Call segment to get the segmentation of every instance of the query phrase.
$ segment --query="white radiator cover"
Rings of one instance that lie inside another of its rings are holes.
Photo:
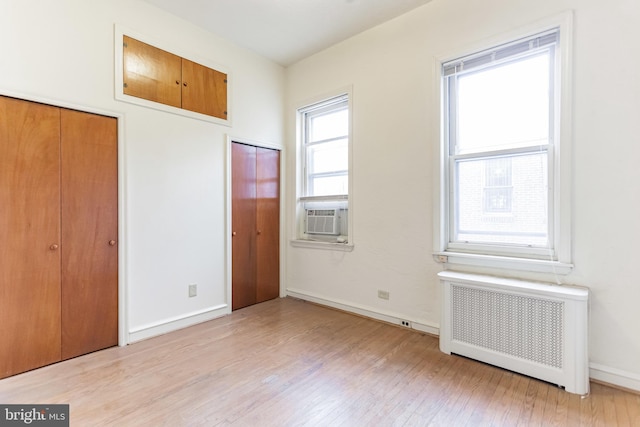
[[[559,385],[569,392],[584,395],[589,393],[588,354],[588,289],[573,286],[557,285],[449,271],[442,271],[439,275],[443,288],[443,301],[440,330],[440,350],[448,354],[454,353]]]

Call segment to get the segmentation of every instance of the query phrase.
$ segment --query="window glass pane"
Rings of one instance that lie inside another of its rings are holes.
[[[486,160],[485,169],[485,186],[490,187],[500,187],[511,186],[511,179],[512,175],[511,168],[512,164],[511,157],[501,157],[503,158],[488,159]]]
[[[311,115],[309,122],[309,142],[315,142],[348,135],[348,109],[345,108],[337,111],[332,111],[328,113],[319,115]]]
[[[310,195],[317,196],[342,195],[348,194],[348,177],[345,173],[345,175],[332,176],[310,177],[310,181],[309,185],[311,193]]]
[[[548,212],[547,153],[543,151],[534,154],[518,155],[496,159],[481,159],[461,160],[455,161],[456,185],[454,191],[455,217],[454,242],[526,245],[537,247],[546,247],[548,242]],[[498,184],[489,178],[500,162],[504,166],[509,162],[510,166],[503,174],[509,173],[509,178],[503,177]]]
[[[346,137],[345,139],[314,145],[308,147],[308,174],[314,174],[341,171],[346,171],[348,168],[348,145]]]
[[[484,192],[484,213],[512,213],[512,208],[511,202],[512,200],[512,187],[485,187]]]
[[[550,55],[548,51],[543,53],[467,74],[463,74],[457,77],[457,142],[456,153],[460,154],[499,149],[514,148],[536,145],[548,144],[550,104]]]

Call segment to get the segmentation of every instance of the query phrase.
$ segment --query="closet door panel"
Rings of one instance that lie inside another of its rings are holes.
[[[59,109],[39,104],[0,96],[0,344],[0,378],[19,373],[60,360],[60,251],[59,134]]]
[[[62,226],[62,358],[66,359],[116,345],[118,341],[117,212],[117,119],[64,109],[61,112],[61,163]]]
[[[257,147],[257,204],[256,208],[257,234],[256,244],[257,248],[257,302],[262,302],[279,297],[279,230],[280,208],[280,151]]]
[[[232,294],[232,309],[237,309],[256,303],[256,190],[256,147],[240,144],[233,142],[232,147]]]

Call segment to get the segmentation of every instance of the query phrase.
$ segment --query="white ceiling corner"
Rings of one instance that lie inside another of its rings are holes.
[[[430,1],[431,0],[143,0],[149,3],[243,47],[250,49],[284,66],[290,65],[308,56],[370,28],[401,15]]]

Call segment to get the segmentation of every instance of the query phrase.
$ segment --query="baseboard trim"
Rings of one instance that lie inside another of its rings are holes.
[[[590,363],[590,367],[589,371],[591,379],[597,382],[623,389],[640,394],[640,375],[610,367],[595,363]]]
[[[382,321],[400,326],[403,326],[401,321],[406,321],[410,322],[409,328],[433,335],[439,336],[439,329],[438,325],[429,324],[390,312],[378,310],[373,308],[334,299],[298,289],[290,288],[286,290],[287,296],[327,306],[373,319]]]
[[[129,331],[129,338],[128,342],[131,343],[178,330],[220,317],[230,313],[230,308],[226,303],[220,305],[193,312],[138,327]]]

